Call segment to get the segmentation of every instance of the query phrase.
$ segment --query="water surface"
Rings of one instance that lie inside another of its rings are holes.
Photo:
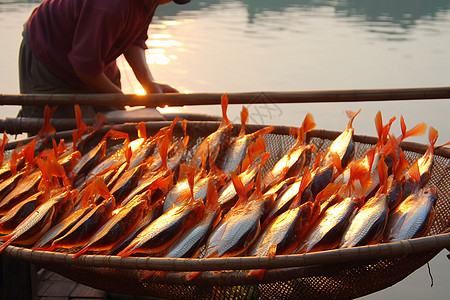
[[[450,0],[377,0],[338,0],[334,1],[306,0],[226,0],[194,1],[187,5],[168,4],[160,7],[149,30],[147,58],[156,79],[174,86],[183,92],[221,92],[329,90],[344,89],[399,88],[449,86],[450,73]],[[372,119],[380,109],[385,120],[395,116],[404,115],[408,127],[423,122],[438,129],[440,134],[439,144],[450,140],[448,116],[450,107],[448,100],[431,101],[420,101],[287,105],[279,105],[269,102],[265,105],[248,104],[251,123],[298,126],[307,112],[312,112],[319,128],[338,130],[343,129],[348,121],[343,111],[363,109],[354,124],[358,134],[376,135]],[[40,1],[0,1],[0,67],[0,93],[18,93],[17,66],[17,53],[21,38],[22,25],[32,10]],[[448,299],[450,289],[448,285],[449,265],[445,250],[429,263],[434,281],[433,288],[427,267],[423,267],[395,286],[366,297],[368,299],[390,299],[397,297],[412,299]],[[123,76],[123,88],[126,93],[139,92],[140,86],[122,58],[119,63]],[[196,106],[178,109],[220,114],[220,106]],[[15,117],[18,107],[1,107],[0,117]],[[229,108],[230,119],[238,122],[241,106],[234,105]],[[411,140],[427,143],[426,136]],[[399,130],[397,121],[393,129],[396,134]]]

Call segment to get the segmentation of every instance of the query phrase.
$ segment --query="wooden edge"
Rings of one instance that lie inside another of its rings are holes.
[[[284,92],[266,91],[238,93],[227,93],[230,104],[283,103],[309,103],[342,102],[384,101],[403,100],[423,100],[446,99],[450,98],[450,87],[426,87],[424,88],[373,89],[343,90],[305,91],[288,91]],[[191,94],[150,94],[143,96],[136,95],[108,94],[21,94],[17,95],[7,94],[0,94],[0,105],[72,105],[76,104],[85,105],[108,106],[141,106],[154,107],[196,105],[220,105],[223,93],[193,93]]]
[[[299,267],[319,264],[323,265],[341,263],[357,260],[381,259],[416,253],[440,250],[450,247],[450,234],[439,234],[437,235],[401,241],[392,243],[371,245],[351,248],[330,250],[304,254],[280,255],[270,259],[266,257],[244,257],[210,258],[197,259],[189,258],[127,257],[96,255],[84,255],[73,259],[71,254],[26,249],[21,247],[9,246],[4,250],[4,254],[34,263],[51,263],[71,265],[80,265],[92,267],[106,267],[124,269],[138,269],[172,271],[199,271],[232,270],[271,269]]]

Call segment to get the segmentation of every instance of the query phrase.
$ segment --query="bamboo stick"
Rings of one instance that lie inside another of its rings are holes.
[[[450,234],[437,234],[437,235],[400,241],[391,243],[379,244],[357,247],[329,250],[303,254],[283,255],[276,256],[269,260],[265,257],[258,256],[211,258],[178,258],[156,257],[126,257],[95,255],[84,255],[73,259],[70,254],[33,250],[19,247],[9,246],[3,251],[7,255],[36,263],[49,262],[59,264],[65,264],[82,265],[92,267],[105,267],[129,269],[143,269],[173,271],[198,271],[266,269],[300,267],[319,264],[323,265],[367,260],[392,258],[397,256],[434,251],[440,251],[450,245]]]
[[[229,104],[264,103],[311,103],[334,102],[355,102],[378,101],[413,100],[450,99],[450,87],[432,87],[430,88],[373,89],[346,90],[312,91],[282,92],[259,92],[237,93],[228,93]],[[77,104],[86,105],[109,106],[125,106],[123,105],[155,107],[193,105],[219,105],[222,93],[194,93],[192,94],[151,94],[143,96],[134,95],[110,94],[24,94],[18,95],[0,94],[0,105],[72,105]]]

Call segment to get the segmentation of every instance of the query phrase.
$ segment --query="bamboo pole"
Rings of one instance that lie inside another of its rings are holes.
[[[266,103],[312,103],[335,102],[356,102],[379,101],[414,100],[450,99],[450,87],[432,87],[430,88],[373,89],[346,90],[312,91],[282,92],[259,92],[237,93],[228,93],[229,104]],[[155,107],[193,105],[219,105],[222,93],[194,93],[192,94],[151,94],[143,96],[136,95],[108,94],[24,94],[18,95],[0,94],[0,105],[34,105],[38,106],[49,105],[72,105],[76,104],[85,105],[108,106],[140,106]]]

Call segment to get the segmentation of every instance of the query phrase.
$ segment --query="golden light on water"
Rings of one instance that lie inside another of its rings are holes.
[[[134,94],[139,95],[141,96],[146,95],[146,91],[142,88],[138,88],[134,89]]]
[[[178,25],[182,22],[173,20],[166,20],[168,21],[163,21],[162,23],[167,26],[173,26]]]
[[[159,112],[163,114],[166,113],[179,113],[179,110],[172,107],[170,107],[166,105],[167,106],[162,107],[158,107],[156,108]]]
[[[177,59],[176,55],[166,55],[166,49],[172,47],[179,47],[183,44],[170,38],[173,37],[169,34],[154,34],[151,39],[147,40],[147,45],[149,48],[146,52],[146,59],[149,64],[154,64],[165,65],[169,63],[173,60]]]
[[[154,64],[165,65],[167,64],[171,61],[169,57],[162,53],[153,54],[151,53],[147,53],[146,56],[146,60],[148,64]]]
[[[183,43],[175,39],[173,35],[168,31],[175,26],[181,25],[184,21],[167,20],[158,24],[154,23],[149,26],[149,37],[146,42],[147,48],[145,51],[145,58],[148,65],[165,66],[178,59],[176,52],[180,52],[184,51],[183,47]],[[123,57],[117,63],[121,64],[120,69],[128,71],[123,73],[123,79],[131,82],[134,78],[131,68]],[[146,95],[146,91],[139,86],[133,86],[129,92],[139,95]]]

